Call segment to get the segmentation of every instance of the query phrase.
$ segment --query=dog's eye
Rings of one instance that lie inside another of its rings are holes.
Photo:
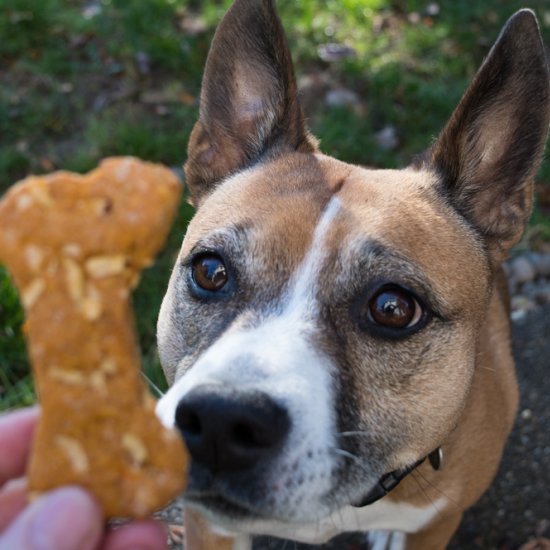
[[[389,286],[381,289],[370,299],[368,306],[370,319],[377,324],[392,329],[402,329],[411,327],[417,324],[422,317],[423,312],[421,307],[411,294],[402,288]]]
[[[228,275],[226,267],[222,259],[214,254],[205,254],[199,256],[192,261],[192,276],[195,283],[204,290],[211,292],[216,292],[222,289],[228,283]]]

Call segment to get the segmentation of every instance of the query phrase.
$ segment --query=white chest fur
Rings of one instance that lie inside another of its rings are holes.
[[[378,531],[372,531],[367,533],[367,540],[370,544],[369,548],[372,550],[405,550],[406,535],[401,532],[376,530]]]
[[[399,550],[404,547],[405,537],[399,533],[414,533],[428,525],[444,508],[447,503],[446,499],[442,497],[423,508],[417,507],[403,503],[395,503],[384,499],[363,508],[346,507],[315,523],[299,525],[284,524],[275,522],[264,522],[254,523],[253,528],[254,532],[295,540],[311,544],[320,544],[343,532],[358,531],[369,531],[368,540],[376,548],[376,544],[390,543],[390,546],[381,546],[395,550]]]

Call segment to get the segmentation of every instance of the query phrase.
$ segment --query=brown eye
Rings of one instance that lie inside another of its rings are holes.
[[[399,288],[391,287],[381,289],[378,293],[373,296],[369,302],[369,312],[374,322],[379,325],[393,329],[402,329],[414,326],[422,318],[422,309],[414,298],[408,292]]]
[[[202,289],[212,292],[216,292],[222,289],[228,281],[228,276],[226,267],[221,258],[215,255],[202,255],[192,261],[192,276],[195,283]]]

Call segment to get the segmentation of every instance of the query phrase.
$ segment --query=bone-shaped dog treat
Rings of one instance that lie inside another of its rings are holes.
[[[183,490],[187,457],[179,435],[161,426],[154,413],[154,402],[141,378],[139,351],[133,327],[130,292],[137,284],[140,271],[151,263],[153,257],[165,240],[178,204],[180,186],[176,177],[166,168],[125,157],[105,160],[98,169],[84,176],[62,172],[42,177],[30,177],[11,188],[0,204],[0,261],[6,264],[19,290],[26,313],[26,335],[42,410],[36,434],[28,473],[30,491],[41,492],[65,484],[79,484],[95,495],[107,516],[142,517],[161,507]]]

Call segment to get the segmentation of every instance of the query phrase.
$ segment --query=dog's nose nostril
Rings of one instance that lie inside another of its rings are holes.
[[[178,426],[181,430],[194,436],[200,435],[201,431],[201,424],[199,416],[190,411],[185,414],[181,415],[180,423],[178,421]]]
[[[233,442],[244,447],[249,446],[253,446],[259,443],[258,439],[253,432],[253,429],[249,426],[245,424],[241,423],[237,423],[233,428],[231,437]]]
[[[195,389],[180,401],[176,410],[176,424],[182,433],[193,459],[215,472],[229,471],[247,468],[277,452],[286,439],[290,428],[289,416],[285,409],[276,403],[268,395],[258,392],[228,392],[219,386],[209,385]]]

